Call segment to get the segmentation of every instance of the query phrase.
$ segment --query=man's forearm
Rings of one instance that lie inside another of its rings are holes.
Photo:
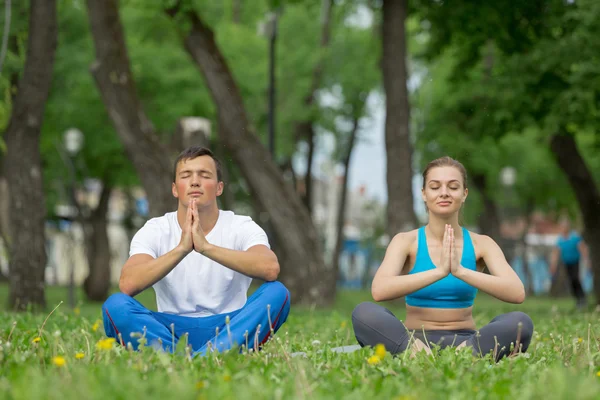
[[[209,244],[201,254],[224,266],[242,274],[255,278],[259,278],[268,281],[272,281],[276,280],[279,273],[279,264],[276,256],[271,252],[267,253],[259,252],[233,250]]]
[[[189,253],[177,247],[165,254],[157,258],[129,266],[123,270],[119,284],[119,287],[122,292],[133,297],[154,284],[163,278],[174,269],[176,265],[182,261]]]

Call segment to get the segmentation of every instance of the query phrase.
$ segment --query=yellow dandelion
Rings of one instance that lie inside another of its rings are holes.
[[[66,361],[64,357],[60,356],[55,356],[54,358],[53,356],[52,362],[58,367],[62,367],[66,365]]]
[[[37,337],[33,339],[32,342],[35,343],[39,343],[41,340],[41,338],[39,337]]]
[[[85,354],[83,352],[79,352],[75,354],[75,358],[77,359],[81,359],[85,357]]]
[[[386,350],[384,345],[382,344],[377,344],[375,347],[375,355],[382,359],[384,358],[386,354]]]
[[[578,343],[582,343],[583,342],[583,338],[578,338]]]
[[[73,310],[74,314],[77,316],[81,315],[80,314],[80,309],[79,307],[75,307]]]
[[[113,348],[113,344],[116,342],[115,338],[107,338],[105,339],[99,340],[96,346],[99,350],[109,350]]]
[[[224,375],[223,380],[226,382],[230,382],[231,380],[231,376],[229,375]]]
[[[381,360],[379,356],[375,355],[373,355],[367,359],[368,364],[370,365],[374,365],[378,364]]]
[[[341,324],[341,328],[344,329],[346,328],[347,324],[347,322],[346,321],[342,321]]]
[[[598,371],[596,375],[599,377],[600,377],[600,371]]]
[[[202,389],[206,386],[205,385],[204,381],[198,381],[195,386],[198,390]]]
[[[99,321],[97,321],[93,324],[92,329],[92,331],[95,332],[98,330],[99,326]]]

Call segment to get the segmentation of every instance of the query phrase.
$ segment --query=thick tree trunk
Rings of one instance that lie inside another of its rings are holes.
[[[283,175],[251,127],[246,112],[239,89],[227,64],[215,41],[213,32],[196,14],[190,13],[186,15],[191,23],[191,30],[184,40],[184,46],[198,66],[202,73],[218,109],[220,118],[222,139],[232,157],[238,165],[255,198],[261,209],[268,210],[275,235],[278,239],[277,252],[282,269],[281,279],[287,286],[292,294],[292,300],[299,303],[323,305],[331,303],[335,296],[335,272],[324,263],[321,249],[316,230],[307,211],[296,192],[284,182]],[[178,10],[166,10],[171,15],[176,15]]]
[[[88,275],[84,281],[83,287],[88,300],[100,302],[105,300],[108,296],[110,287],[111,270],[110,266],[111,256],[107,227],[107,214],[112,187],[104,181],[98,205],[85,222],[85,233],[86,255],[89,271]]]
[[[597,304],[600,305],[600,248],[598,245],[600,242],[600,215],[598,212],[598,206],[600,203],[600,195],[595,181],[590,171],[577,147],[574,136],[562,132],[552,136],[550,146],[552,152],[558,164],[566,175],[577,199],[583,218],[585,229],[583,235],[584,239],[588,244],[590,255],[590,260],[594,278],[593,286]]]
[[[387,161],[387,183],[388,193],[387,216],[388,225],[387,231],[391,238],[398,232],[412,229],[417,226],[417,220],[414,211],[412,185],[412,145],[409,128],[410,120],[410,109],[407,83],[408,75],[406,63],[407,47],[406,43],[405,22],[407,15],[407,0],[383,0],[383,22],[382,26],[383,54],[382,62],[383,80],[386,97],[386,113],[385,130]]]
[[[346,150],[343,161],[344,169],[344,174],[342,182],[341,192],[336,223],[336,242],[332,259],[333,268],[339,273],[339,258],[342,250],[343,242],[343,230],[346,213],[346,207],[348,190],[347,190],[349,179],[349,167],[359,125],[359,118],[355,117],[353,121],[353,126],[348,141]]]
[[[177,123],[169,144],[169,146],[174,158],[183,150],[188,147],[193,146],[210,147],[210,139],[209,141],[210,132],[206,132],[206,130],[202,128],[198,129],[195,127],[187,126],[184,119],[180,119]]]
[[[303,197],[303,202],[311,214],[312,210],[312,199],[313,195],[312,184],[312,171],[315,148],[315,131],[313,125],[315,115],[311,112],[308,120],[295,122],[295,135],[298,140],[306,140],[308,146],[307,161],[307,168],[305,180],[305,193]],[[312,76],[311,85],[307,94],[304,98],[304,105],[307,110],[312,110],[314,106],[316,93],[321,83],[321,79],[324,71],[325,61],[324,54],[320,58],[316,63],[312,72]],[[319,51],[323,52],[329,46],[331,34],[331,18],[332,0],[322,0],[321,25],[321,32],[320,47]]]
[[[128,56],[123,30],[118,9],[118,0],[88,0],[87,5],[90,24],[95,47],[95,59],[91,69],[105,106],[129,158],[132,162],[141,181],[149,202],[150,216],[158,216],[175,209],[176,203],[171,193],[172,175],[172,166],[167,148],[160,141],[151,122],[144,113],[138,98]]]
[[[216,141],[214,148],[214,152],[217,158],[221,161],[224,186],[223,191],[220,197],[222,208],[228,210],[233,210],[235,205],[235,195],[233,192],[231,184],[231,175],[228,166],[227,157],[228,159],[227,151],[225,147],[221,142],[222,133],[220,133]],[[221,130],[221,124],[219,124],[219,133]]]
[[[481,174],[473,174],[471,178],[473,184],[482,197],[483,207],[483,212],[479,215],[478,224],[482,234],[488,235],[497,242],[501,242],[500,227],[500,219],[497,205],[489,195],[485,175]]]
[[[40,150],[40,133],[43,120],[45,106],[51,85],[53,67],[57,38],[57,9],[55,0],[32,0],[30,4],[29,30],[26,59],[22,79],[19,83],[8,127],[4,135],[8,151],[4,160],[4,166],[9,188],[11,247],[9,308],[23,311],[32,308],[45,308],[44,274],[47,258],[45,247],[45,223],[46,211],[42,177],[42,170]]]

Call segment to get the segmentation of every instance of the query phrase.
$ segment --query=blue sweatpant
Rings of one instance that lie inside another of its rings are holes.
[[[227,313],[204,317],[188,317],[152,311],[147,309],[135,299],[122,293],[115,293],[107,299],[102,308],[106,336],[115,338],[122,346],[130,342],[133,348],[137,350],[139,337],[144,331],[147,345],[160,347],[171,353],[181,337],[188,333],[187,343],[192,347],[193,355],[203,355],[212,350],[224,351],[234,347],[243,346],[250,350],[259,347],[269,339],[271,331],[276,332],[286,320],[290,309],[290,293],[282,283],[276,281],[264,283],[248,298],[246,304],[241,309]],[[226,325],[226,317],[229,316],[229,330]]]

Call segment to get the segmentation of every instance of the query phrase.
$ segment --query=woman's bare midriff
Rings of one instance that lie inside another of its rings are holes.
[[[413,330],[447,330],[476,329],[472,314],[472,307],[456,309],[426,308],[406,305],[406,319],[404,323],[407,328]],[[402,270],[402,274],[407,274],[414,268],[418,247],[418,230],[411,231],[413,237],[413,241],[409,249],[407,258]],[[430,243],[427,250],[431,260],[436,260],[439,264],[441,257],[441,244]],[[472,236],[477,261],[480,257],[477,254],[477,249],[476,236]],[[463,245],[462,238],[457,244],[461,254]],[[478,264],[478,270],[482,270],[482,266]]]
[[[447,330],[476,329],[472,314],[472,307],[460,309],[442,309],[417,307],[406,305],[407,314],[406,315],[405,326],[411,330]]]

